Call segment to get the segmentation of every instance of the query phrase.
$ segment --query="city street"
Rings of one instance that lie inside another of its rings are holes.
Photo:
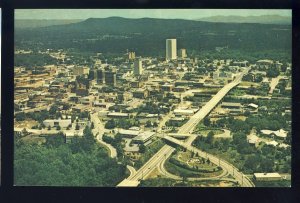
[[[111,158],[116,158],[117,156],[117,152],[115,148],[111,145],[107,143],[102,140],[102,137],[105,131],[104,125],[103,124],[99,118],[97,114],[98,113],[95,113],[91,114],[91,120],[94,124],[94,129],[92,129],[94,136],[96,136],[98,142],[103,145],[108,149],[110,153],[109,153]]]
[[[238,75],[234,81],[224,86],[210,101],[206,103],[206,105],[190,118],[190,120],[179,129],[177,133],[181,133],[185,134],[188,133],[192,133],[196,125],[206,116],[210,113],[210,112],[221,100],[229,91],[240,83],[243,75],[249,71],[249,68],[248,68]],[[255,185],[251,181],[240,172],[238,172],[238,169],[233,166],[225,161],[210,154],[205,153],[200,150],[193,147],[191,145],[194,140],[197,136],[193,135],[188,138],[186,143],[183,142],[169,136],[163,135],[162,138],[166,139],[174,143],[182,146],[191,151],[198,152],[200,156],[210,159],[215,164],[220,166],[224,171],[228,171],[243,187],[252,187]],[[137,181],[145,178],[153,171],[155,167],[159,166],[163,160],[165,160],[171,155],[174,148],[165,144],[152,158],[137,171],[136,175],[127,180]]]

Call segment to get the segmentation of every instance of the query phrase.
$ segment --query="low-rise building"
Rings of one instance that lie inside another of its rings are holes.
[[[72,123],[71,119],[46,119],[48,120],[44,120],[43,123],[46,127],[56,127],[60,126],[62,128],[66,128],[71,125],[72,125]]]
[[[133,97],[136,98],[144,99],[148,97],[149,95],[149,91],[146,89],[138,89],[133,92]]]
[[[68,131],[64,131],[65,138],[65,142],[68,143],[70,143],[74,137],[78,136],[78,137],[82,138],[83,136],[83,130],[75,131],[77,130],[66,130]]]
[[[187,87],[181,86],[177,86],[179,87],[174,87],[173,90],[175,92],[185,92],[187,89]]]
[[[134,160],[138,160],[140,157],[139,146],[138,144],[134,144],[132,141],[132,139],[124,139],[125,143],[125,147],[123,148],[124,150],[124,154],[130,158],[130,159]]]
[[[129,114],[128,113],[114,112],[109,112],[107,115],[107,117],[114,118],[129,118]]]
[[[248,107],[255,110],[256,109],[258,108],[258,105],[253,103],[249,103],[251,104],[248,104]]]
[[[134,143],[139,144],[143,144],[147,142],[153,138],[155,134],[155,132],[145,131],[141,133],[132,140],[133,142]]]
[[[144,83],[143,81],[131,81],[130,84],[131,87],[135,88],[139,88],[143,87]]]
[[[89,74],[89,68],[85,66],[76,66],[78,67],[74,67],[73,72],[74,75],[85,75]]]
[[[242,107],[241,103],[237,103],[227,102],[222,102],[221,106],[222,108],[231,109],[240,109]]]
[[[165,84],[161,86],[161,91],[165,91],[170,92],[173,90],[174,85],[170,84]]]
[[[181,126],[185,120],[185,118],[181,117],[174,117],[170,119],[169,118],[168,124],[172,126]]]
[[[189,116],[194,115],[195,111],[191,109],[175,109],[174,112],[175,115],[182,115]]]
[[[124,137],[131,138],[133,138],[139,135],[140,132],[136,130],[128,130],[124,129],[120,129],[119,128],[118,133]]]
[[[264,135],[273,137],[275,136],[279,138],[285,139],[287,136],[287,132],[282,129],[276,131],[268,130],[261,130],[260,132]]]
[[[263,59],[265,60],[259,60],[256,62],[257,66],[261,69],[269,69],[273,64],[274,63],[273,60]]]
[[[276,173],[254,173],[254,179],[258,181],[274,181],[281,180],[282,178],[280,174]]]

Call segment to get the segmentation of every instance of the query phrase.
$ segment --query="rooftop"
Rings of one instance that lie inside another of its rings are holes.
[[[281,178],[281,175],[278,173],[254,173],[255,178],[256,177],[263,178],[271,178],[276,177]]]
[[[139,131],[135,130],[129,130],[123,129],[119,129],[119,131],[117,131],[121,134],[126,135],[132,135],[136,136],[139,135]]]
[[[268,130],[261,130],[260,132],[263,134],[267,135],[271,135],[273,134],[278,137],[285,138],[287,137],[287,132],[282,129],[276,131]]]
[[[227,102],[222,102],[222,104],[220,105],[224,106],[222,105],[227,106],[241,107],[241,103],[237,103]]]
[[[129,114],[128,113],[114,112],[110,112],[106,115],[111,116],[129,116]]]
[[[273,63],[273,60],[263,59],[265,60],[258,60],[257,63]]]
[[[249,103],[251,104],[249,104],[247,105],[254,108],[258,108],[258,105],[253,103]]]
[[[139,134],[139,135],[132,139],[135,140],[145,140],[153,136],[154,134],[155,136],[155,132],[147,131],[145,131]]]

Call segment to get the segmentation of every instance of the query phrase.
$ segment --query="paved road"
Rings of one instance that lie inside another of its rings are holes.
[[[158,167],[158,171],[162,174],[169,178],[177,180],[182,180],[182,177],[175,175],[167,171],[164,166],[166,160],[161,161]],[[188,178],[186,179],[192,181],[201,180],[213,180],[211,179],[216,180],[216,179],[219,180],[224,179],[224,177],[228,175],[228,172],[225,170],[223,170],[222,174],[218,175],[219,176],[209,177],[198,177],[192,178]],[[226,180],[229,178],[225,178]]]
[[[128,179],[132,178],[132,175],[133,177],[136,173],[136,171],[134,167],[128,165],[126,166],[127,168],[130,172],[130,174],[128,178],[130,178]]]
[[[165,115],[159,123],[157,130],[157,132],[161,132],[162,130],[162,128],[168,120],[172,117],[173,113],[171,110],[167,115]]]
[[[222,167],[222,169],[226,171],[236,179],[242,187],[254,187],[254,185],[251,180],[242,173],[238,171],[238,169],[231,164],[226,161],[219,158],[211,154],[209,154],[194,147],[193,147],[188,143],[181,141],[178,140],[169,136],[165,135],[163,138],[171,142],[181,146],[185,148],[190,151],[192,151],[196,153],[198,153],[199,156],[202,157],[208,158],[211,162],[221,167]]]
[[[102,138],[105,131],[104,125],[103,124],[99,118],[97,114],[98,113],[94,113],[92,114],[91,115],[91,120],[94,124],[94,129],[92,129],[93,134],[96,136],[97,136],[96,139],[98,142],[108,148],[110,152],[110,157],[113,158],[117,157],[117,152],[115,148],[111,145],[103,141]]]
[[[239,84],[242,78],[243,74],[242,72],[233,82],[232,82],[226,85],[209,101],[195,114],[191,117],[189,121],[182,126],[179,130],[178,133],[192,133],[195,126],[205,117],[210,113],[213,109],[223,98],[231,89]]]
[[[137,172],[137,173],[130,178],[126,178],[132,181],[137,181],[145,179],[159,164],[160,162],[170,156],[175,149],[174,148],[167,145],[164,145],[160,150],[143,165]]]
[[[244,74],[247,73],[249,69],[246,69],[236,77],[234,81],[226,85],[207,103],[204,107],[191,117],[189,121],[179,129],[178,133],[191,133],[196,125],[206,116],[209,114],[209,113],[221,100],[231,89],[239,84]],[[149,175],[163,160],[168,158],[171,154],[174,149],[172,146],[164,145],[161,149],[142,166],[137,172],[135,176],[127,180],[136,182],[138,180],[143,179]],[[191,136],[187,141],[186,146],[188,150],[192,149],[190,145],[197,136]],[[234,176],[239,182],[240,178],[242,183],[243,183],[244,179],[244,175],[237,174]],[[211,154],[212,162],[215,158]],[[224,165],[220,164],[221,168]],[[201,156],[202,152],[198,154]],[[232,170],[234,171],[234,166]],[[177,140],[174,137],[173,139]],[[225,161],[221,162],[224,163]],[[122,181],[119,185],[123,182]],[[217,160],[220,161],[220,159]],[[244,186],[245,184],[242,184]]]
[[[272,94],[274,90],[279,82],[279,81],[282,77],[283,76],[279,76],[275,78],[272,78],[272,79],[270,83],[270,89],[269,94]]]

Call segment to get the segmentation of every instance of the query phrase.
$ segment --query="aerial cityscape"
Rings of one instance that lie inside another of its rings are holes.
[[[227,10],[212,11],[208,10],[162,9],[128,9],[78,10],[16,9],[15,14],[14,110],[14,184],[20,186],[155,187],[291,187],[291,51],[291,10],[250,10],[246,12]]]

